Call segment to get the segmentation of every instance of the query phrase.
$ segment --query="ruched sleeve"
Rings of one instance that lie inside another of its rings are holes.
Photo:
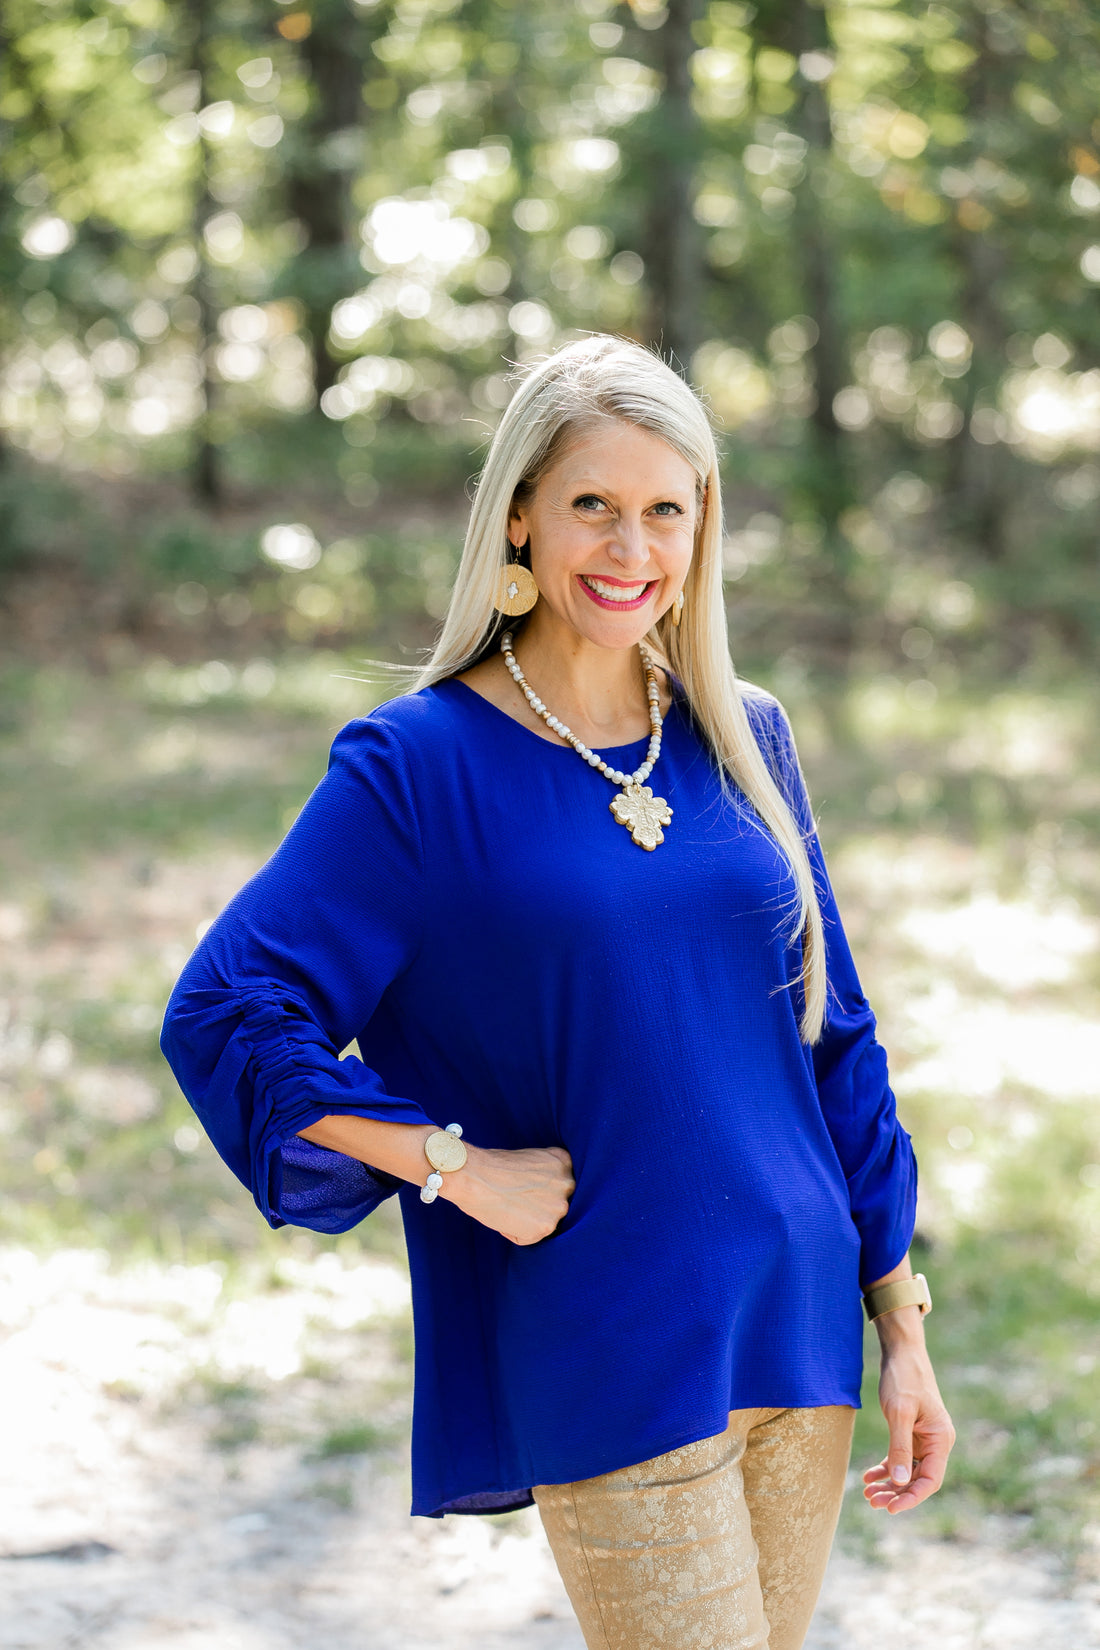
[[[333,744],[328,770],[279,848],[214,921],[185,967],[168,1004],[161,1037],[161,1049],[214,1145],[273,1226],[292,1223],[331,1233],[349,1229],[398,1188],[399,1182],[348,1157],[299,1138],[299,1130],[329,1114],[340,1113],[414,1124],[432,1121],[415,1101],[387,1093],[379,1076],[356,1057],[338,1057],[368,1022],[387,987],[408,967],[420,944],[423,896],[422,854],[413,784],[403,746],[382,718],[349,723]]]
[[[852,1217],[861,1238],[860,1284],[864,1288],[892,1270],[904,1258],[913,1236],[918,1172],[910,1138],[898,1119],[884,1051],[876,1039],[876,1020],[860,984],[838,911],[788,720],[781,706],[769,699],[746,704],[757,738],[805,836],[825,929],[828,990],[825,1022],[820,1040],[809,1050],[823,1116],[847,1181]]]

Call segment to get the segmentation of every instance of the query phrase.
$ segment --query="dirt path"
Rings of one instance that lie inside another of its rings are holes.
[[[385,1391],[387,1334],[399,1342],[408,1292],[399,1268],[371,1258],[350,1267],[331,1255],[285,1267],[275,1289],[224,1288],[216,1267],[145,1266],[114,1272],[98,1254],[73,1250],[45,1260],[11,1249],[0,1253],[0,1377],[5,1437],[0,1457],[0,1645],[3,1650],[318,1650],[582,1650],[582,1642],[532,1511],[502,1519],[410,1520],[401,1446],[343,1455],[319,1448],[325,1422],[357,1391],[339,1371],[374,1358],[376,1391]],[[1064,1594],[1054,1564],[1009,1553],[994,1542],[963,1546],[916,1540],[892,1525],[878,1564],[837,1554],[807,1650],[1084,1650],[1100,1644],[1100,1588]],[[312,1401],[320,1348],[338,1372],[323,1374],[324,1403]],[[396,1355],[387,1374],[402,1418],[404,1369]],[[227,1435],[226,1406],[238,1416]]]

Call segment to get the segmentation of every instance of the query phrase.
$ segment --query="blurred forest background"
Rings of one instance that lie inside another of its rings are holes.
[[[354,1274],[365,1248],[399,1266],[400,1234],[386,1215],[341,1241],[266,1231],[202,1140],[155,1049],[161,1006],[196,933],[274,844],[322,769],[329,737],[384,690],[356,678],[370,657],[412,661],[445,610],[472,479],[519,364],[588,329],[619,331],[659,347],[708,397],[724,447],[730,628],[737,665],[788,703],[818,802],[829,859],[923,1165],[920,1253],[939,1299],[930,1333],[963,1435],[951,1488],[918,1517],[935,1537],[1047,1545],[1075,1576],[1100,1575],[1100,1284],[1100,876],[1093,846],[1100,804],[1095,663],[1100,630],[1100,20],[1089,0],[630,0],[7,0],[0,25],[0,842],[1,1239],[10,1247],[10,1323],[21,1324],[56,1249],[214,1276],[226,1311]],[[216,1448],[246,1452],[287,1433],[285,1393],[296,1381],[299,1454],[330,1484],[332,1461],[400,1448],[407,1398],[404,1318],[388,1341],[397,1367],[375,1391],[315,1348],[303,1305],[298,1350],[280,1363],[264,1336],[183,1376],[114,1374],[128,1400],[154,1408],[190,1391]],[[861,1420],[860,1457],[880,1453],[873,1408]],[[872,1521],[854,1507],[847,1539],[873,1545]]]

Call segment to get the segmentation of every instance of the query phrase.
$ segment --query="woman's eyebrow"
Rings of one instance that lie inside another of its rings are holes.
[[[615,488],[607,483],[592,480],[583,476],[579,481],[569,481],[567,490],[575,496],[590,494],[613,496]],[[665,498],[676,501],[686,497],[693,496],[690,488],[673,486],[663,489],[655,489],[652,496],[656,499]]]

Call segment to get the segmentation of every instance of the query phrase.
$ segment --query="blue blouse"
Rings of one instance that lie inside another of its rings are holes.
[[[327,772],[282,844],[209,929],[174,987],[161,1047],[214,1144],[270,1222],[344,1232],[398,1190],[412,1276],[415,1340],[413,1514],[495,1511],[530,1504],[530,1486],[598,1475],[724,1430],[730,1408],[859,1404],[862,1352],[860,1286],[888,1273],[906,1254],[914,1223],[916,1169],[827,878],[786,717],[776,701],[754,691],[745,696],[755,735],[806,832],[826,924],[830,995],[824,1037],[811,1049],[800,1041],[799,947],[788,939],[796,888],[786,859],[736,787],[726,791],[681,697],[671,706],[653,785],[675,811],[661,847],[643,852],[608,809],[615,789],[565,745],[550,743],[456,680],[389,701],[337,735]],[[572,1154],[577,1191],[556,1233],[519,1248],[441,1200],[425,1206],[417,1189],[298,1137],[300,1129],[331,1113],[463,1127],[467,1141],[492,1148],[561,1144]],[[603,754],[627,772],[644,760],[645,740]],[[355,1039],[362,1058],[338,1056]]]

